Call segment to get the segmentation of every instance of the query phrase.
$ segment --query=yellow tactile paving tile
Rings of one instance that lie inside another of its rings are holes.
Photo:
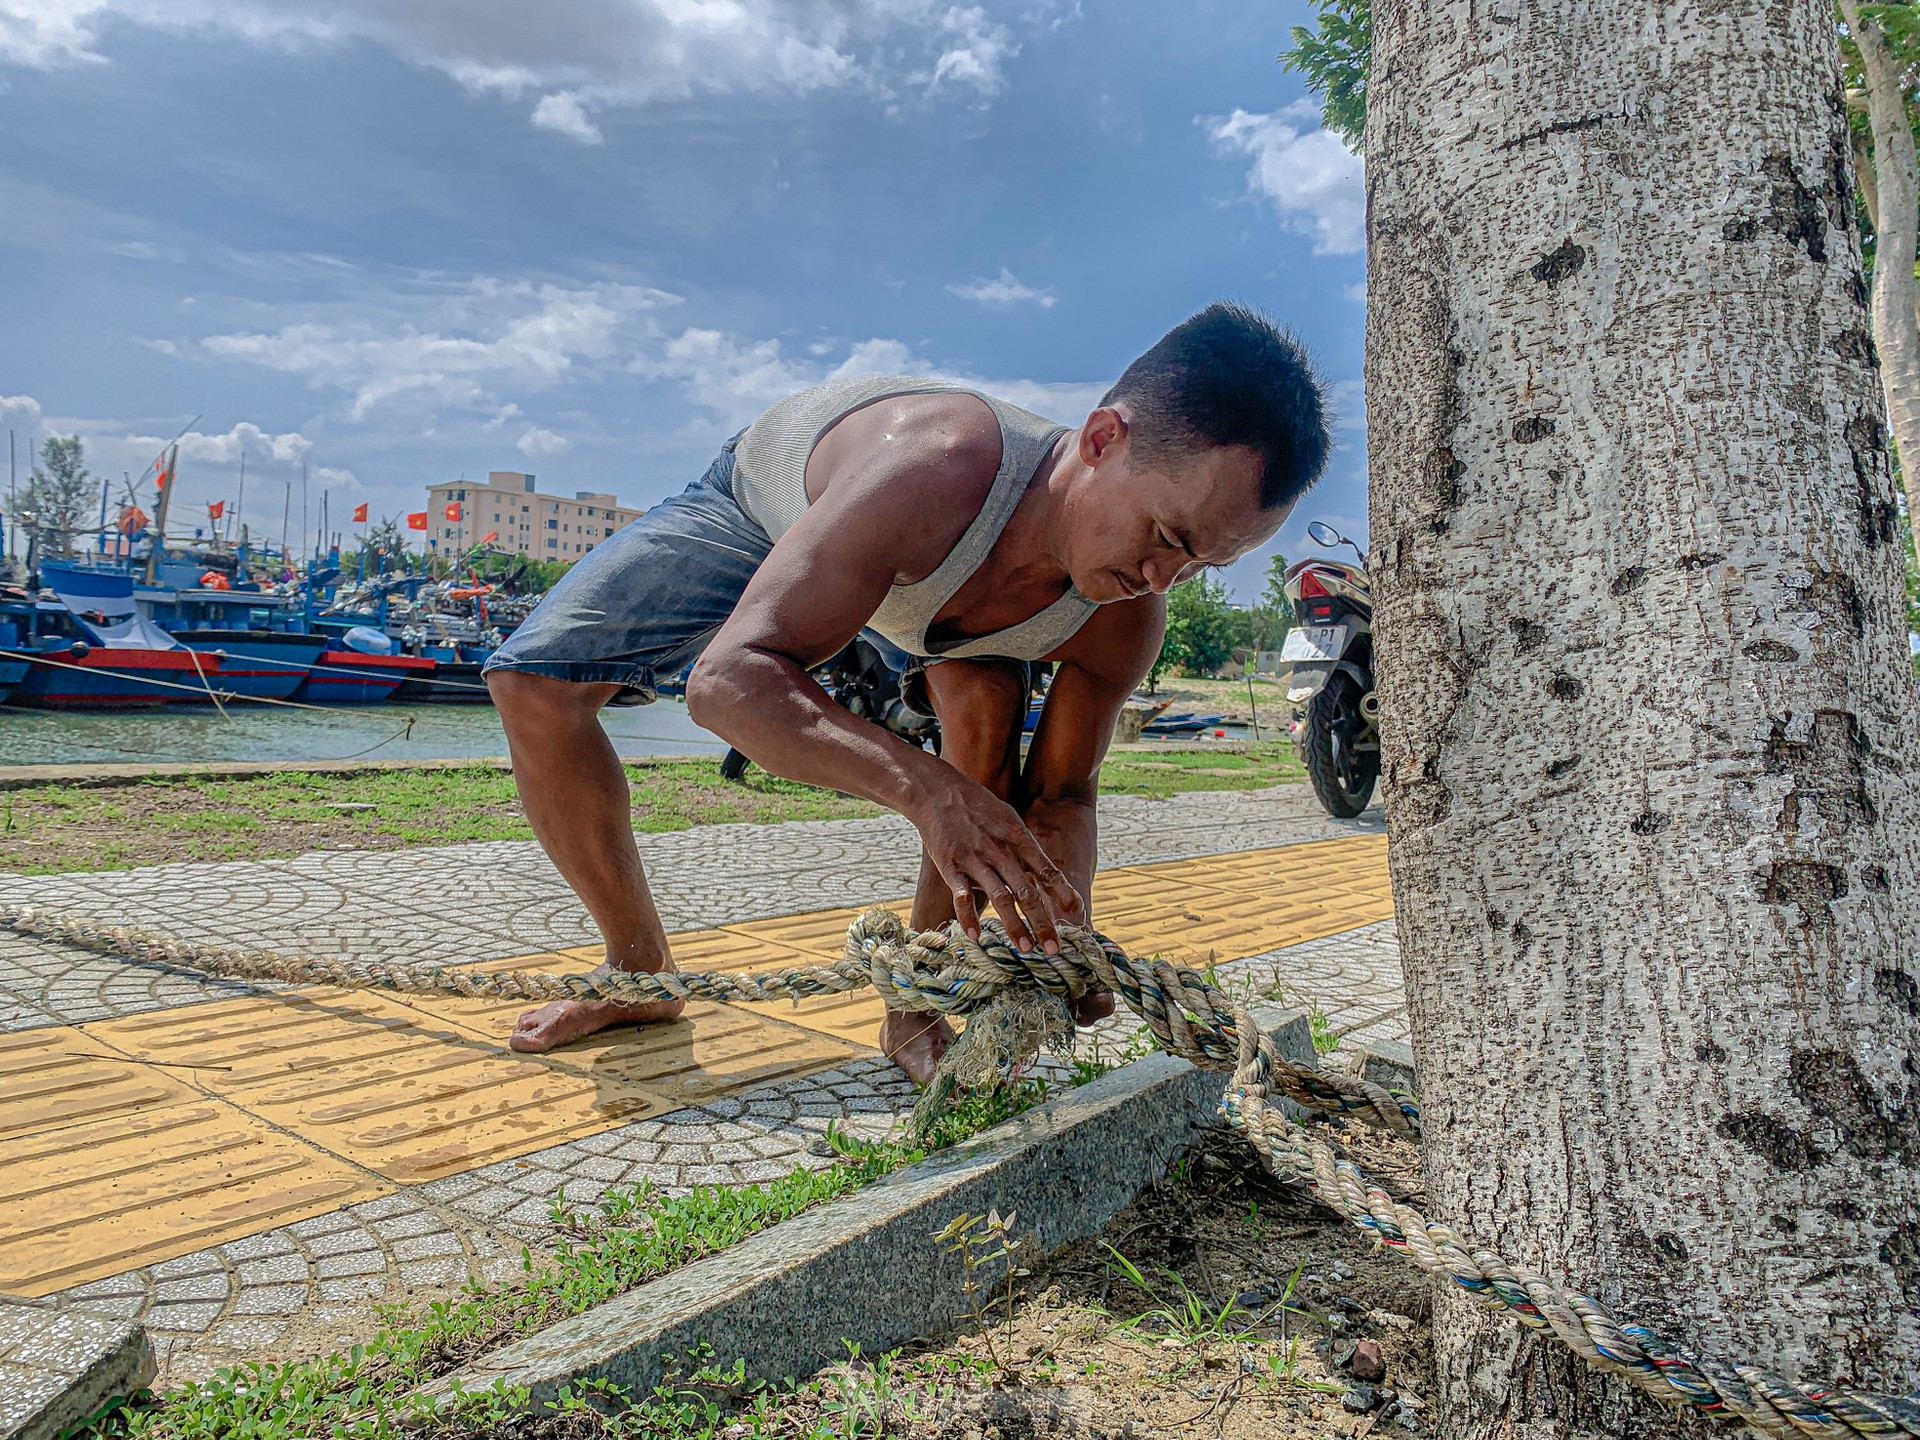
[[[678,1107],[665,1096],[612,1075],[598,1075],[505,1051],[501,1045],[380,994],[312,989],[284,997],[258,997],[151,1013],[92,1025],[89,1032],[117,1048],[172,1063],[224,1067],[195,1070],[197,1084],[267,1122],[391,1180],[409,1184],[436,1179]]]
[[[72,1027],[27,1031],[0,1042],[0,1106],[5,1162],[0,1168],[0,1291],[37,1296],[376,1197],[395,1188],[150,1065],[129,1059]]]
[[[1191,963],[1241,958],[1391,917],[1385,837],[1363,836],[1228,855],[1120,868],[1099,873],[1094,884],[1095,923],[1130,951]],[[676,962],[688,968],[762,971],[800,964],[829,962],[841,956],[846,929],[859,911],[839,909],[672,935]],[[770,1015],[868,1047],[876,1047],[882,1005],[869,991],[843,996],[738,1008]],[[904,915],[911,902],[902,898],[889,906]]]
[[[0,1037],[0,1289],[33,1296],[268,1229],[418,1182],[478,1167],[685,1105],[836,1064],[876,1042],[881,1003],[868,992],[791,1004],[691,1008],[677,1024],[614,1031],[542,1057],[515,1055],[503,1046],[521,1003],[311,989]],[[1131,949],[1191,960],[1237,958],[1390,916],[1384,838],[1366,837],[1106,871],[1095,882],[1096,922]],[[674,935],[675,956],[687,968],[764,970],[838,958],[854,909],[839,909]],[[600,959],[593,947],[502,961],[486,968],[584,969]]]
[[[640,1028],[624,1027],[580,1041],[544,1056],[541,1062],[616,1088],[666,1097],[676,1107],[843,1063],[861,1053],[853,1047],[805,1029],[761,1020],[741,1007],[695,1003],[677,1021]],[[395,996],[408,1007],[450,1022],[497,1049],[502,1047],[528,1004],[441,996]],[[591,946],[474,967],[494,971],[525,967],[568,973],[586,971],[604,958],[603,947]],[[690,968],[723,968],[724,943],[694,958],[676,940],[676,951]]]

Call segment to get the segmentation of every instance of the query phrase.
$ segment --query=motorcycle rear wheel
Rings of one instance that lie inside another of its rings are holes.
[[[1337,671],[1308,703],[1302,740],[1302,753],[1314,790],[1327,812],[1336,818],[1352,818],[1360,814],[1371,800],[1379,772],[1378,751],[1359,752],[1352,749],[1353,743],[1370,729],[1360,711],[1362,695],[1359,685],[1348,675]]]

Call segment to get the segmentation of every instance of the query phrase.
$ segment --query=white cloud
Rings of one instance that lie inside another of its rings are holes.
[[[15,0],[0,0],[0,62],[44,69],[106,61],[105,37],[113,21],[287,48],[373,43],[420,67],[442,73],[471,94],[515,99],[538,93],[530,118],[536,126],[591,144],[600,132],[590,116],[594,109],[686,98],[695,94],[772,93],[797,94],[848,88],[891,99],[902,87],[991,97],[1005,89],[1005,65],[1021,48],[1012,30],[978,6],[927,0],[548,0],[541,5],[472,4],[462,0]],[[1062,22],[1049,4],[1018,17],[1028,30]]]
[[[360,493],[364,488],[352,470],[339,467],[321,467],[311,472],[310,483],[321,489],[344,489]]]
[[[178,438],[181,459],[221,465],[236,464],[244,453],[250,466],[264,462],[295,466],[312,450],[312,442],[300,432],[270,433],[249,422],[239,422],[225,433],[214,435],[191,430]],[[128,435],[124,442],[142,453],[155,452],[168,441],[163,436]]]
[[[577,93],[563,90],[543,97],[534,108],[531,118],[534,125],[568,137],[585,144],[601,144],[605,140],[602,131],[588,116]]]
[[[351,419],[360,420],[381,405],[404,400],[427,407],[454,406],[497,414],[505,403],[500,388],[540,389],[571,373],[595,369],[641,342],[650,312],[677,302],[677,297],[649,287],[610,283],[571,287],[480,278],[457,284],[427,285],[422,294],[395,294],[382,303],[332,307],[317,318],[284,325],[275,331],[239,331],[205,337],[198,343],[203,354],[305,377],[312,388],[349,393]],[[407,318],[397,327],[386,317],[398,312]]]
[[[930,92],[953,84],[970,86],[983,98],[998,94],[1005,88],[1004,64],[1019,52],[1019,45],[1008,28],[990,19],[980,6],[951,6],[940,19],[938,28],[947,43],[923,81]]]
[[[1250,193],[1271,201],[1287,227],[1313,236],[1315,254],[1353,254],[1364,249],[1365,194],[1363,164],[1332,131],[1310,127],[1317,111],[1311,102],[1300,102],[1279,111],[1261,114],[1237,109],[1228,117],[1199,117],[1221,152],[1253,157],[1246,181]]]
[[[1342,293],[1348,299],[1357,303],[1365,304],[1367,297],[1367,285],[1365,281],[1345,286]]]
[[[986,305],[1009,306],[1026,303],[1036,304],[1043,308],[1051,308],[1056,302],[1056,297],[1050,289],[1037,289],[1022,282],[1003,265],[997,278],[979,278],[963,284],[947,286],[950,293],[967,300]]]
[[[560,455],[570,447],[567,438],[551,430],[535,426],[526,430],[517,441],[517,448],[530,458],[544,458]]]
[[[786,356],[778,340],[746,340],[712,329],[688,329],[633,365],[636,373],[680,384],[694,402],[718,415],[730,426],[748,423],[777,401],[797,391],[829,379],[874,374],[903,374],[954,381],[983,391],[1065,424],[1078,424],[1098,404],[1107,382],[1049,382],[1018,378],[983,378],[935,364],[896,339],[875,337],[851,346],[843,359],[832,365]]]
[[[37,434],[43,426],[44,416],[41,405],[34,397],[26,395],[10,396],[0,395],[0,427],[21,432],[22,437]],[[16,449],[25,443],[22,439],[16,441]]]

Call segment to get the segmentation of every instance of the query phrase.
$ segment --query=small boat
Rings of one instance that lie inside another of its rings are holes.
[[[481,675],[482,662],[448,659],[432,654],[433,670],[424,674],[410,674],[393,694],[392,699],[397,703],[445,703],[490,704],[492,697]]]
[[[1143,726],[1142,734],[1163,736],[1192,734],[1226,724],[1225,714],[1199,715],[1189,712],[1180,712],[1161,716]]]
[[[82,640],[67,642],[48,640],[24,676],[11,688],[7,703],[38,708],[79,709],[145,709],[196,698],[218,687],[220,658],[186,649],[152,649],[94,645]]]
[[[8,694],[27,674],[31,665],[30,653],[34,602],[24,592],[9,586],[0,588],[0,703],[4,703]]]
[[[53,591],[58,600],[33,605],[33,642],[24,648],[36,653],[27,674],[15,683],[7,697],[8,703],[43,708],[108,709],[145,708],[203,698],[216,689],[221,660],[183,647],[136,610],[131,574],[124,568],[48,560],[40,565],[40,582]]]
[[[327,648],[318,655],[293,698],[323,704],[354,704],[379,703],[392,699],[396,690],[408,679],[432,673],[437,663],[430,658],[391,654],[371,654],[349,649]]]
[[[330,643],[325,636],[261,630],[203,630],[176,632],[174,638],[191,651],[221,656],[218,692],[249,698],[284,699],[292,697],[311,673],[312,667]]]

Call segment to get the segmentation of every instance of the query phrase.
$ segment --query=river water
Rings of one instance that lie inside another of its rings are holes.
[[[395,760],[500,757],[508,750],[497,711],[486,705],[388,704],[314,712],[229,704],[226,717],[210,707],[171,706],[151,711],[119,713],[63,712],[0,706],[0,765],[252,761]],[[603,712],[602,722],[622,756],[722,755],[726,743],[694,724],[680,701],[664,697],[651,706],[614,708]]]

